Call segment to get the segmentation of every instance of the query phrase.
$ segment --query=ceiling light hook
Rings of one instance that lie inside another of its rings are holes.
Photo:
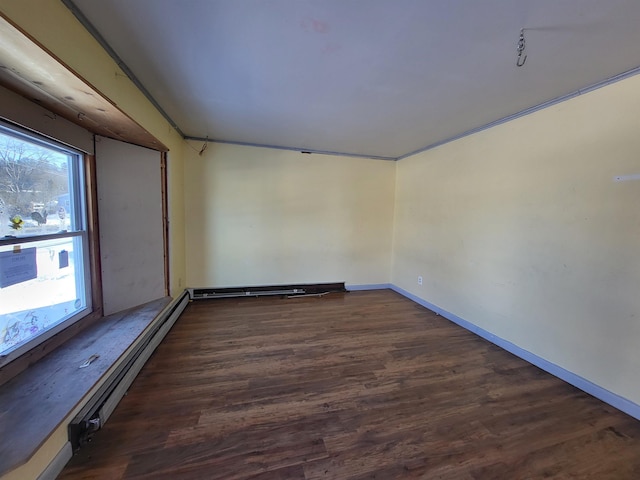
[[[525,45],[524,28],[520,29],[520,34],[517,47],[517,51],[518,55],[516,63],[517,67],[522,67],[525,63],[528,55],[523,55],[525,49]]]
[[[527,58],[527,54],[526,56],[525,54],[523,58],[519,53],[518,58],[516,64],[519,68],[520,67],[524,66],[525,63]]]

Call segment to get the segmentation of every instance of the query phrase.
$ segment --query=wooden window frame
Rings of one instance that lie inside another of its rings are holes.
[[[95,322],[103,316],[101,272],[100,264],[99,227],[98,216],[96,182],[96,164],[94,155],[81,154],[84,167],[84,175],[87,223],[88,251],[88,266],[90,274],[90,290],[92,305],[92,309],[90,313],[8,363],[0,367],[0,385],[4,384],[52,351]]]

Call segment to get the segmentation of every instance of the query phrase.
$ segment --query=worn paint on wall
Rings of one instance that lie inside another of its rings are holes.
[[[640,365],[640,297],[637,292],[640,279],[640,183],[615,181],[616,177],[637,173],[640,162],[640,137],[637,126],[637,113],[640,109],[640,77],[634,77],[511,122],[400,161],[397,167],[392,283],[421,298],[635,403],[640,403],[640,385],[636,380]],[[419,274],[424,280],[421,286],[416,285]]]

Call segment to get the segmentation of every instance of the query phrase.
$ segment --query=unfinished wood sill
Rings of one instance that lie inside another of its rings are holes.
[[[72,339],[2,386],[0,393],[0,444],[0,477],[27,463],[44,443],[69,415],[81,408],[83,400],[106,375],[153,321],[171,302],[171,297],[165,297],[132,309],[105,317],[83,331]],[[93,355],[100,356],[86,368],[78,368]]]

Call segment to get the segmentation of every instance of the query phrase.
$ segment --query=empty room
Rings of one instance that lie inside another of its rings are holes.
[[[0,0],[0,480],[156,479],[300,480],[429,479],[639,479],[640,475],[640,206],[640,4],[634,0],[587,1],[271,0]]]

